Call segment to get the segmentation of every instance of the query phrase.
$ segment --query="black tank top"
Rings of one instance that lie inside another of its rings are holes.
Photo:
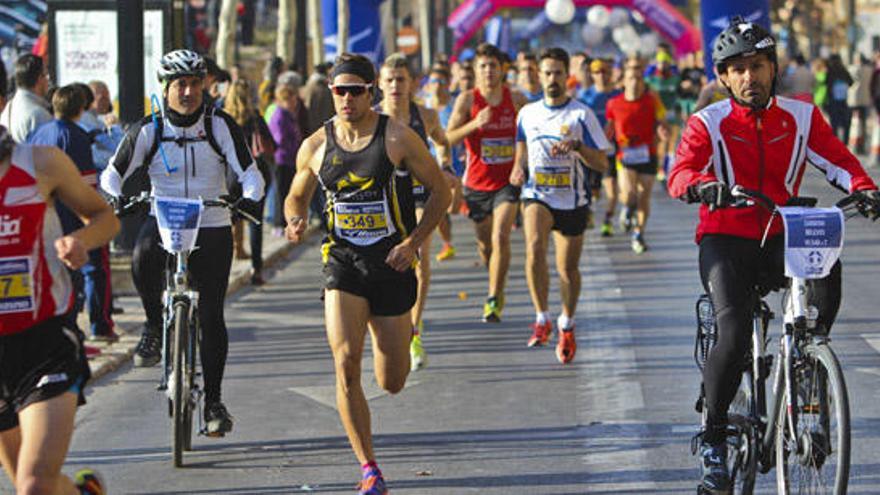
[[[426,128],[420,114],[418,107],[415,103],[411,102],[409,110],[410,114],[410,120],[409,125],[420,137],[427,146],[428,144],[428,140]]]
[[[339,146],[335,139],[334,119],[325,124],[326,139],[325,152],[318,176],[326,194],[327,202],[325,220],[327,235],[324,252],[334,245],[344,245],[383,255],[412,231],[415,224],[415,216],[412,194],[412,182],[408,172],[396,168],[387,155],[385,137],[389,116],[380,114],[371,142],[358,151],[348,151]]]

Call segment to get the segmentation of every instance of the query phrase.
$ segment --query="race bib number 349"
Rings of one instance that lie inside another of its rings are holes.
[[[8,258],[0,258],[0,314],[9,313],[29,312],[34,310],[35,306],[33,284],[31,272],[31,259],[27,257],[10,257]]]
[[[380,202],[373,203],[343,203],[335,205],[335,224],[340,236],[358,239],[372,239],[386,236],[389,232],[387,219],[384,204]]]
[[[514,146],[513,139],[509,138],[485,138],[481,140],[481,160],[488,165],[501,164],[510,162],[514,157]]]

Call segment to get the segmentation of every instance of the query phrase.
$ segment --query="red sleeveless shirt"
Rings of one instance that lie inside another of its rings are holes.
[[[464,185],[470,189],[481,191],[496,191],[508,185],[514,159],[516,128],[516,109],[509,89],[505,85],[502,89],[502,99],[500,104],[492,108],[492,119],[486,126],[473,132],[464,139],[465,146],[467,150],[467,166],[464,177]],[[472,120],[485,107],[490,105],[476,87],[473,91],[473,102],[470,115]]]
[[[66,313],[72,301],[72,286],[67,270],[58,258],[54,246],[54,241],[63,235],[60,222],[51,204],[47,202],[38,189],[34,167],[31,146],[16,145],[11,158],[10,168],[0,179],[0,336],[16,334],[52,317]]]

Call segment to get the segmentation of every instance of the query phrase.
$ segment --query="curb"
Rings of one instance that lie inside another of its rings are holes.
[[[90,381],[94,382],[123,366],[133,358],[135,348],[140,338],[138,329],[141,325],[143,310],[139,307],[134,313],[128,313],[119,321],[115,321],[115,329],[120,338],[116,343],[108,343],[87,341],[87,345],[101,349],[101,354],[88,359],[92,377]],[[239,291],[250,285],[250,268],[243,269],[240,264],[237,270],[234,259],[226,296],[227,300]],[[282,262],[297,247],[285,240],[264,256],[264,271]],[[319,226],[313,226],[308,229],[300,246],[310,240],[314,234],[321,230]]]

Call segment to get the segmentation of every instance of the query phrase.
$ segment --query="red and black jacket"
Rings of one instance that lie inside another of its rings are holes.
[[[797,195],[807,162],[820,169],[831,184],[847,192],[876,189],[876,185],[862,167],[858,160],[835,135],[815,105],[783,97],[773,97],[764,109],[754,110],[729,99],[710,105],[689,118],[676,153],[675,165],[668,178],[668,189],[671,196],[680,198],[686,195],[689,187],[707,181],[720,181],[731,187],[738,185],[762,192],[780,206]],[[722,234],[760,240],[771,214],[762,208],[721,208],[710,212],[707,206],[701,205],[696,237],[698,243],[704,234]],[[769,235],[781,234],[783,228],[780,220],[776,218]]]

